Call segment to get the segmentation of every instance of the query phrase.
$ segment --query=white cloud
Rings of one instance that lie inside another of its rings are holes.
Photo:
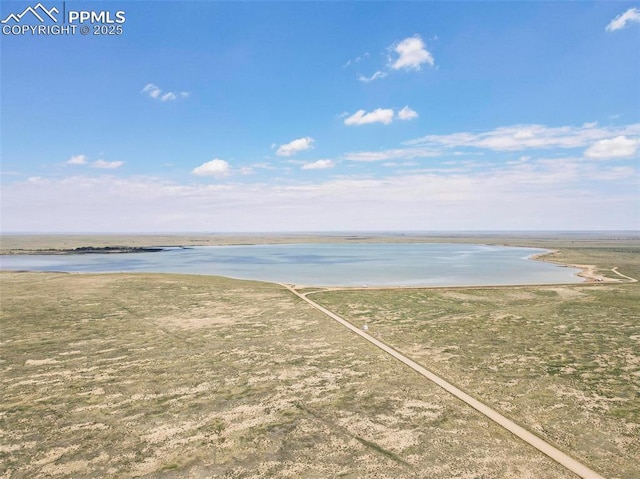
[[[361,125],[373,123],[379,123],[388,124],[393,121],[394,113],[393,109],[386,109],[378,108],[375,110],[368,113],[364,110],[359,110],[355,113],[344,120],[344,125]]]
[[[396,118],[400,120],[410,120],[418,117],[417,112],[406,106],[396,113],[392,108],[378,108],[368,113],[364,110],[359,110],[355,113],[351,115],[344,113],[339,117],[346,117],[344,120],[344,124],[350,126],[357,126],[374,123],[378,123],[389,124]]]
[[[412,70],[420,70],[422,65],[426,63],[432,66],[434,65],[434,59],[430,52],[426,50],[426,46],[420,36],[416,35],[405,39],[392,48],[399,55],[397,59],[390,64],[390,68],[397,70],[401,69]]]
[[[111,161],[111,162],[100,159],[91,164],[90,166],[94,168],[105,169],[115,169],[121,167],[124,163],[125,162],[119,161]]]
[[[89,164],[87,155],[73,155],[65,164],[72,165],[88,165],[93,168],[102,169],[116,169],[124,165],[124,161],[108,161],[101,159],[95,161]]]
[[[124,166],[124,161],[113,161],[97,160],[90,164],[92,168],[100,168],[104,170],[112,170],[118,168],[120,168],[123,164]]]
[[[164,92],[156,85],[152,83],[148,83],[140,92],[147,94],[151,98],[156,99],[162,102],[170,101],[174,101],[180,98],[188,98],[191,93],[184,91],[178,93],[170,92]]]
[[[86,155],[81,154],[79,155],[75,155],[70,158],[66,163],[66,164],[73,165],[83,165],[87,163],[87,159]]]
[[[359,56],[352,60],[351,59],[346,62],[343,66],[343,68],[346,68],[353,64],[359,63],[361,61],[369,57],[369,53],[367,52],[366,51],[363,55]]]
[[[367,83],[371,82],[377,79],[386,77],[387,73],[383,71],[376,71],[374,74],[369,77],[363,76],[364,75],[359,76],[359,81]]]
[[[550,127],[536,124],[507,126],[484,132],[460,132],[444,135],[429,135],[404,143],[408,145],[427,145],[433,147],[455,148],[460,147],[469,147],[501,151],[514,151],[530,149],[565,148],[572,148],[585,147],[596,141],[623,135],[635,136],[640,134],[640,123],[632,124],[621,127],[598,127],[593,122],[577,127],[570,126]]]
[[[403,120],[407,120],[414,119],[418,117],[418,113],[407,106],[405,106],[399,111],[397,115],[398,119]]]
[[[335,165],[334,161],[329,159],[323,159],[313,162],[304,164],[301,168],[305,170],[324,169],[333,168]]]
[[[379,151],[370,151],[352,152],[344,154],[344,158],[349,161],[362,162],[372,162],[394,160],[434,157],[440,156],[440,152],[425,148],[418,148],[413,147],[409,148],[390,149]]]
[[[296,154],[299,152],[313,148],[314,139],[310,137],[305,137],[296,139],[286,144],[280,145],[275,153],[280,156],[291,156]]]
[[[597,142],[590,147],[585,152],[585,156],[589,158],[599,159],[604,158],[624,158],[633,157],[637,152],[640,145],[640,140],[636,139],[628,138],[624,136],[619,136],[609,139],[604,139]]]
[[[151,98],[157,98],[160,96],[161,92],[160,88],[155,85],[156,84],[150,83],[149,82],[142,90],[143,93],[147,93]]]
[[[414,161],[410,161],[400,162],[390,161],[392,162],[388,162],[382,163],[383,168],[384,167],[390,168],[409,167],[414,167],[419,166],[419,163]]]
[[[640,9],[636,8],[631,8],[626,11],[615,18],[606,26],[605,30],[611,32],[625,28],[627,24],[634,23],[640,23]]]
[[[631,157],[636,154],[640,148],[640,123],[616,127],[597,127],[597,123],[586,123],[579,127],[568,126],[558,127],[549,127],[541,125],[517,125],[499,128],[484,132],[459,132],[446,135],[429,135],[413,140],[405,142],[403,147],[376,151],[347,152],[343,158],[349,161],[362,162],[392,161],[442,156],[446,154],[455,156],[475,154],[482,155],[484,150],[499,151],[522,151],[553,148],[566,149],[588,148],[584,154],[586,159],[607,158],[622,158]],[[521,161],[530,160],[531,156],[521,156]],[[479,150],[475,152],[467,148]]]
[[[227,161],[221,160],[216,158],[208,162],[206,162],[192,170],[192,174],[199,176],[208,176],[221,177],[228,176],[231,171],[231,167]]]
[[[434,59],[431,53],[427,50],[424,42],[419,35],[414,35],[388,47],[387,51],[392,51],[395,58],[389,57],[384,69],[375,71],[371,76],[359,75],[358,80],[362,82],[367,83],[383,78],[387,77],[390,70],[420,70],[425,63],[434,66]],[[354,61],[349,61],[344,67],[354,63]]]

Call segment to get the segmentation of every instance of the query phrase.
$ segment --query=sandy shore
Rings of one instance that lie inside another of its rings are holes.
[[[558,266],[576,268],[582,270],[576,275],[585,279],[585,282],[595,282],[614,281],[613,279],[605,278],[596,273],[596,265],[589,265],[569,264],[557,261],[554,261],[553,256],[557,255],[560,251],[556,249],[530,256],[532,260],[546,262],[558,265]]]
[[[559,254],[559,250],[555,249],[553,250],[530,256],[532,260],[547,262],[558,265],[558,266],[576,268],[582,270],[577,275],[585,280],[585,282],[592,283],[601,283],[605,282],[610,283],[614,283],[621,282],[621,279],[613,278],[609,278],[598,273],[598,269],[596,265],[574,264],[565,263],[554,259],[555,255]],[[633,278],[627,278],[631,280]]]

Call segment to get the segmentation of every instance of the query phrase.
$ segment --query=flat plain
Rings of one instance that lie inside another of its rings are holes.
[[[0,478],[55,477],[367,477],[561,478],[575,476],[368,343],[355,336],[278,285],[205,276],[146,274],[78,274],[1,272],[0,383]],[[360,326],[368,324],[369,332],[609,478],[637,478],[637,460],[640,455],[640,289],[611,270],[636,278],[640,270],[640,251],[635,240],[574,240],[498,238],[494,242],[558,248],[553,261],[595,265],[598,273],[621,283],[512,287],[317,291],[311,298]],[[164,243],[121,241],[117,244],[150,246]],[[39,248],[61,247],[45,241]]]

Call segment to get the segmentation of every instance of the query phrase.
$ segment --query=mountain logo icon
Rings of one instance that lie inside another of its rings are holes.
[[[45,22],[46,17],[50,18],[53,22],[57,23],[58,21],[54,14],[58,14],[59,10],[55,7],[48,9],[43,6],[42,3],[39,3],[33,7],[29,6],[23,12],[19,14],[12,13],[8,15],[5,19],[0,21],[0,23],[5,24],[12,20],[16,23],[20,23],[24,16],[28,13],[30,13],[38,19],[41,23]]]

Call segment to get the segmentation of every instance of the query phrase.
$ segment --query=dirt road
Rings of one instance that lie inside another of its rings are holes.
[[[517,424],[443,379],[387,345],[358,328],[339,316],[311,300],[304,294],[299,293],[295,288],[289,285],[283,284],[290,291],[304,301],[392,356],[433,382],[454,396],[483,414],[490,419],[551,458],[572,472],[585,479],[604,479],[604,477]]]

